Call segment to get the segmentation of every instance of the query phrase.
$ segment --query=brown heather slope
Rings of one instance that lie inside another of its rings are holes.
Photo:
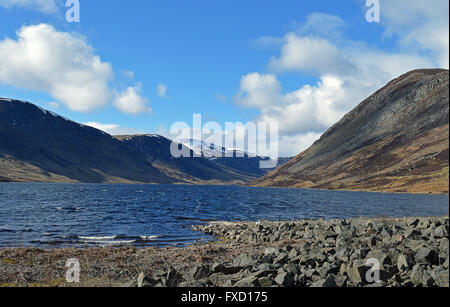
[[[254,182],[255,186],[295,187],[306,188],[377,191],[384,192],[435,193],[448,193],[449,173],[449,70],[428,69],[412,71],[392,81],[363,102],[330,129],[308,149],[277,170]]]

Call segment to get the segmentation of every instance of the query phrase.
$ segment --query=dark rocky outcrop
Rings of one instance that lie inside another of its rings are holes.
[[[16,100],[0,98],[0,182],[73,182],[96,183],[167,183],[210,184],[241,184],[246,183],[264,174],[259,168],[259,159],[253,160],[249,157],[224,159],[220,162],[202,157],[198,158],[174,158],[170,153],[171,140],[157,135],[112,136],[94,128],[76,123],[49,111],[40,108],[30,103]]]

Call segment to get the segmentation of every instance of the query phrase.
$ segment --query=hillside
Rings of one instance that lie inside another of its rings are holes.
[[[114,137],[97,129],[77,123],[27,102],[9,99],[0,98],[0,182],[73,182],[96,183],[162,183],[166,184],[177,183],[200,184],[240,184],[248,182],[264,174],[259,172],[259,164],[248,162],[252,159],[242,158],[246,161],[237,162],[232,165],[221,164],[207,158],[185,158],[175,159],[170,154],[171,140],[158,135],[124,136]]]
[[[41,109],[30,103],[8,99],[0,99],[0,180],[5,181],[72,182],[87,182],[91,183],[108,182],[172,183],[174,180],[162,174],[142,157],[139,153],[128,148],[119,141],[107,134],[96,129],[76,123],[51,112]]]
[[[277,170],[254,182],[258,186],[292,187],[307,188],[359,190],[420,193],[448,193],[449,173],[449,77],[448,70],[431,69],[412,71],[392,81],[363,102],[330,129],[308,149]]]
[[[203,157],[199,158],[174,158],[170,153],[171,140],[159,135],[124,135],[126,136],[115,136],[119,140],[129,148],[136,150],[143,154],[148,161],[162,173],[179,181],[190,183],[198,183],[202,184],[209,183],[213,184],[234,183],[243,183],[257,178],[257,175],[245,168],[235,168],[217,163],[216,160],[210,160]],[[192,150],[188,149],[191,153],[191,156],[193,156]]]

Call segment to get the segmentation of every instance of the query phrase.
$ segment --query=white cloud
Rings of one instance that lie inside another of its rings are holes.
[[[397,0],[395,1],[383,1],[381,7],[382,19],[382,23],[386,30],[385,35],[388,37],[396,37],[405,48],[415,48],[418,50],[425,50],[431,52],[435,60],[437,65],[443,68],[449,68],[449,0],[417,0],[413,1],[403,0]]]
[[[148,105],[148,100],[141,95],[142,89],[142,84],[139,84],[133,87],[129,87],[124,91],[120,93],[117,93],[113,103],[115,107],[124,113],[129,114],[135,115],[141,113],[152,113],[152,109]]]
[[[0,0],[0,5],[9,9],[15,7],[30,9],[37,10],[46,13],[54,13],[58,12],[58,4],[56,4],[60,1],[54,0]]]
[[[104,124],[96,122],[89,122],[87,123],[83,123],[84,125],[92,127],[105,132],[111,135],[130,135],[141,134],[145,134],[145,132],[141,131],[141,130],[123,127],[119,125],[115,124]]]
[[[166,85],[161,83],[159,85],[158,83],[157,90],[158,96],[162,98],[166,98],[167,89],[168,89]]]
[[[406,34],[398,43],[397,52],[388,52],[369,46],[364,42],[347,40],[340,29],[346,28],[340,18],[322,14],[314,14],[307,18],[307,22],[278,40],[274,38],[261,40],[273,44],[281,41],[279,57],[272,57],[268,65],[269,73],[262,74],[255,72],[244,75],[241,79],[240,90],[236,97],[236,102],[245,107],[257,108],[260,112],[257,121],[278,122],[280,131],[280,155],[295,155],[308,147],[328,128],[339,120],[359,103],[388,82],[402,74],[417,68],[448,67],[448,16],[437,12],[439,5],[435,7],[428,0],[428,6],[434,7],[425,9],[429,13],[421,14],[418,6],[413,6],[418,15],[428,17],[418,23],[426,26],[412,26],[414,22],[405,17],[400,16],[401,21],[388,23],[386,34],[392,35]],[[318,77],[316,84],[304,84],[297,90],[285,93],[277,77],[278,73],[294,72],[311,74]],[[430,29],[430,25],[443,23],[447,25]],[[329,34],[332,24],[338,28],[334,33]],[[410,48],[414,44],[415,48]]]
[[[111,91],[108,85],[108,81],[112,76],[111,64],[102,62],[99,56],[95,54],[93,48],[86,43],[85,39],[76,35],[57,31],[53,26],[46,24],[40,24],[31,26],[24,26],[17,33],[17,40],[7,38],[0,43],[0,81],[21,89],[47,92],[54,98],[61,102],[74,111],[88,112],[106,105],[111,95]]]
[[[281,86],[277,79],[275,75],[270,74],[262,75],[258,73],[251,73],[246,75],[241,78],[241,84],[240,91],[236,98],[237,101],[243,106],[253,108],[261,108],[263,109],[268,107],[279,101],[280,97]]]
[[[151,112],[146,100],[140,94],[142,85],[131,87],[119,94],[109,86],[109,81],[113,79],[112,65],[101,60],[99,55],[95,54],[94,48],[87,43],[85,38],[77,34],[57,31],[53,26],[46,24],[35,25],[22,27],[17,33],[17,39],[6,38],[0,42],[0,82],[25,90],[30,90],[48,93],[57,101],[67,106],[70,110],[82,112],[89,112],[105,106],[113,99],[118,109],[128,114],[135,114],[143,112]],[[133,78],[133,71],[125,71],[125,75]]]
[[[345,60],[340,53],[339,49],[327,40],[325,39],[313,37],[301,37],[293,33],[288,33],[285,38],[285,42],[281,49],[281,54],[279,58],[272,58],[269,67],[274,71],[301,71],[323,73],[341,72],[350,70],[352,67],[351,63]]]

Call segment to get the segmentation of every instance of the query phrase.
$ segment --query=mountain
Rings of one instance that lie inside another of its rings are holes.
[[[231,184],[244,184],[266,173],[258,173],[246,163],[233,165],[225,165],[206,158],[173,158],[170,154],[171,140],[158,135],[126,136],[114,137],[97,129],[77,123],[24,101],[0,98],[0,182],[75,182],[98,183],[146,183]]]
[[[330,129],[308,149],[277,170],[254,182],[258,186],[295,187],[306,188],[360,190],[398,192],[427,193],[448,193],[449,173],[449,70],[431,69],[411,71],[392,81],[363,102]]]
[[[91,183],[112,182],[173,183],[175,180],[161,173],[149,163],[140,153],[129,148],[121,142],[109,135],[96,129],[76,123],[51,112],[39,108],[31,103],[8,99],[0,99],[0,180],[5,181],[70,182],[87,182]]]
[[[193,158],[173,158],[170,152],[172,141],[162,136],[156,135],[127,135],[123,136],[114,136],[128,147],[138,151],[143,154],[148,161],[162,173],[172,178],[189,183],[243,183],[254,179],[258,176],[244,168],[242,169],[220,164],[213,160],[208,159],[204,157]],[[190,151],[190,156],[193,157],[194,151],[181,144],[179,145]]]
[[[239,149],[226,148],[226,147],[203,141],[191,139],[180,140],[180,143],[189,148],[198,155],[200,155],[211,161],[213,161],[217,164],[239,170],[256,177],[260,177],[274,170],[276,168],[270,169],[264,169],[260,168],[260,162],[269,160],[269,157],[261,157],[254,153],[249,153],[243,150]],[[291,158],[279,158],[277,166],[278,167],[288,162]]]

